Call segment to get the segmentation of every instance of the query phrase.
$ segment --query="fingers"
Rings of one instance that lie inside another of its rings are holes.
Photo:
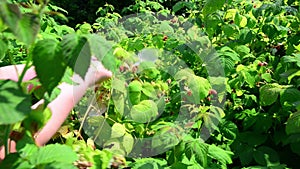
[[[12,140],[8,140],[9,142],[9,152],[11,153],[15,153],[16,151],[16,142]],[[5,157],[5,150],[4,146],[0,146],[0,163]]]
[[[86,75],[85,80],[90,85],[88,86],[92,86],[98,83],[108,79],[112,77],[112,72],[108,70],[105,68],[104,67],[100,61],[99,61],[94,57],[92,57],[91,65]]]

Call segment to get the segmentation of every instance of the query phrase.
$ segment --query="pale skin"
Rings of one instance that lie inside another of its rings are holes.
[[[51,111],[52,115],[46,125],[34,136],[35,142],[38,146],[42,146],[46,144],[58,130],[70,113],[73,108],[79,101],[85,93],[88,88],[111,77],[112,73],[103,67],[101,63],[94,58],[93,57],[90,67],[87,72],[85,77],[83,80],[79,75],[73,74],[73,81],[76,82],[76,85],[66,84],[68,83],[63,83],[58,86],[61,91],[57,98],[50,102],[47,106]],[[23,70],[25,65],[16,65],[14,66],[10,66],[0,67],[0,80],[8,80],[18,81],[19,76]],[[36,73],[33,66],[27,70],[25,75],[22,81],[27,81],[36,77]],[[14,141],[10,141],[10,152],[16,152],[16,144]],[[2,146],[0,149],[0,161],[5,158],[5,154],[4,147]],[[30,108],[35,109],[45,102],[42,99]]]

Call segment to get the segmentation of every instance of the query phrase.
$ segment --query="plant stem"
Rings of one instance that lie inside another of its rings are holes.
[[[78,133],[80,134],[86,119],[87,118],[89,113],[93,106],[93,104],[90,104],[88,107],[88,108],[85,113],[83,119],[79,128]],[[95,101],[95,97],[93,97],[91,103],[94,103]]]
[[[10,144],[9,146],[9,140],[10,130],[11,126],[9,125],[5,125],[4,130],[5,135],[4,133],[4,141],[5,139],[4,143],[5,151],[5,155],[6,157],[9,153],[10,146],[9,148]]]

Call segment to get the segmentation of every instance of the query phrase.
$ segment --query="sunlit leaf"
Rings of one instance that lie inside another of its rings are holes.
[[[232,162],[231,155],[233,155],[233,153],[229,151],[224,150],[220,148],[213,144],[211,145],[209,145],[208,150],[208,155],[217,160],[223,164],[231,164]]]
[[[45,164],[56,162],[60,162],[69,164],[70,165],[78,159],[78,158],[77,154],[73,151],[71,147],[64,145],[56,144],[53,144],[42,147],[35,153],[31,155],[30,159],[31,163],[36,165]]]

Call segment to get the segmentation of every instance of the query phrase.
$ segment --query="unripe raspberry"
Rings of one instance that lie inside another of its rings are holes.
[[[217,95],[218,94],[216,90],[212,89],[209,91],[210,96],[211,95]]]

